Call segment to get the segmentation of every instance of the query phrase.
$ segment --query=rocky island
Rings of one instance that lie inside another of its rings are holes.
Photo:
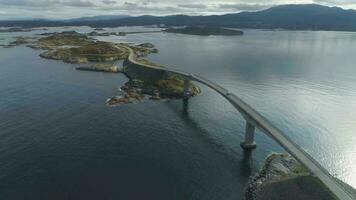
[[[118,44],[113,43],[109,42],[98,41],[90,37],[85,34],[81,34],[73,31],[69,31],[67,32],[57,33],[53,33],[43,34],[47,37],[42,37],[36,41],[32,42],[27,46],[35,49],[48,50],[40,54],[41,57],[48,59],[61,60],[65,62],[75,64],[79,63],[96,62],[109,62],[113,61],[122,60],[128,57],[128,50],[122,46],[132,48],[139,57],[144,57],[152,53],[156,53],[159,51],[153,47],[155,46],[149,43],[139,44],[141,45]]]
[[[198,26],[200,27],[194,27],[174,28],[169,28],[164,30],[164,32],[172,33],[185,34],[191,35],[208,36],[212,35],[231,36],[240,36],[244,34],[242,31],[237,30],[229,29],[218,27],[202,27]]]
[[[50,50],[40,54],[41,57],[49,59],[62,60],[68,63],[77,63],[98,62],[104,62],[120,60],[127,58],[128,54],[127,50],[123,48],[118,47],[108,42],[96,41],[89,43],[79,47],[63,48],[59,48],[55,50]]]
[[[110,98],[107,100],[107,104],[111,106],[117,105],[121,105],[131,103],[135,103],[139,102],[143,100],[146,95],[152,100],[178,99],[183,98],[184,84],[184,79],[180,76],[171,76],[166,78],[157,80],[145,80],[145,81],[137,79],[132,79],[124,85],[121,89],[124,93],[124,95]],[[190,81],[189,88],[189,93],[191,97],[201,93],[201,89],[191,82]]]
[[[60,60],[72,64],[88,63],[88,66],[84,66],[76,67],[76,70],[101,72],[118,73],[122,72],[130,79],[125,85],[121,87],[121,91],[122,95],[110,98],[106,102],[109,106],[140,102],[147,96],[149,99],[154,100],[183,98],[184,86],[184,78],[178,75],[165,73],[159,69],[165,66],[153,63],[145,58],[149,54],[159,52],[152,43],[145,43],[136,45],[132,44],[119,43],[115,43],[100,41],[90,38],[87,34],[83,34],[73,31],[67,31],[59,33],[55,32],[42,34],[37,38],[31,38],[19,37],[7,46],[12,47],[24,44],[31,48],[35,49],[44,50],[39,56],[46,59]],[[189,96],[196,96],[201,92],[200,88],[191,82],[189,84]],[[119,60],[125,60],[124,67],[119,67],[113,63]],[[134,54],[135,64],[129,61],[130,54]]]
[[[56,33],[58,32],[41,34],[42,36],[46,36],[47,37],[42,37],[28,46],[29,47],[36,49],[47,50],[54,50],[62,47],[65,46],[77,47],[91,44],[95,42],[95,40],[83,34],[78,33],[74,31],[64,31],[66,32]]]

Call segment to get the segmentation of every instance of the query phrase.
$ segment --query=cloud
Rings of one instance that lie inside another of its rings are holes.
[[[79,7],[94,7],[95,5],[94,3],[88,0],[0,0],[0,4],[3,5],[11,6],[26,7],[47,7],[60,6]]]
[[[178,4],[178,7],[186,8],[197,9],[203,9],[207,8],[207,5],[203,4]]]
[[[96,5],[92,2],[85,0],[78,0],[80,1],[76,0],[78,1],[68,1],[64,2],[60,1],[57,1],[57,4],[66,6],[77,7],[95,7]]]
[[[352,5],[356,4],[356,0],[314,0],[315,3],[324,4],[338,6],[348,5]]]
[[[295,3],[305,4],[306,3],[317,3],[332,6],[340,6],[346,8],[356,8],[356,0],[195,0],[190,2],[185,0],[0,0],[0,14],[12,17],[25,17],[60,18],[69,18],[85,16],[104,15],[168,15],[181,14],[198,15],[221,14],[244,11],[253,11],[265,9],[275,5]]]
[[[160,15],[161,14],[165,14],[174,13],[182,11],[182,10],[177,7],[173,6],[156,4],[156,3],[143,2],[139,3],[124,2],[124,3],[114,6],[107,6],[98,8],[99,10],[112,11],[120,12],[122,14],[127,13],[131,15],[137,15],[152,14],[156,14]]]
[[[233,4],[219,4],[218,8],[229,10],[247,11],[255,11],[264,9],[274,6],[270,4],[263,4],[257,3],[253,4],[239,3],[235,3]]]
[[[110,5],[117,4],[117,2],[112,0],[103,0],[102,2],[107,5]]]

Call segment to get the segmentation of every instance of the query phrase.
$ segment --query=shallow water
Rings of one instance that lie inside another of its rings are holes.
[[[5,199],[203,199],[242,199],[244,186],[249,176],[260,168],[264,158],[272,151],[284,151],[273,141],[258,131],[256,139],[258,147],[251,155],[243,154],[238,144],[243,138],[244,120],[222,97],[202,86],[203,94],[190,100],[187,104],[179,100],[163,102],[146,101],[142,103],[111,108],[104,105],[106,98],[120,94],[118,88],[128,80],[122,75],[75,71],[73,66],[57,61],[44,60],[38,57],[39,52],[23,47],[11,49],[0,49],[0,162],[0,198]],[[355,66],[356,34],[337,32],[299,32],[246,30],[244,37],[226,37],[214,36],[204,37],[161,33],[129,35],[125,37],[98,37],[107,40],[121,42],[153,42],[161,52],[150,56],[151,60],[183,71],[200,74],[220,84],[235,93],[259,111],[298,143],[333,174],[356,187],[356,157],[355,115],[356,111],[356,70]],[[10,34],[1,33],[0,38],[11,40]],[[86,33],[90,28],[80,27],[75,29]],[[123,31],[143,28],[118,28]],[[49,31],[62,31],[61,27]],[[18,33],[22,35],[35,33]]]

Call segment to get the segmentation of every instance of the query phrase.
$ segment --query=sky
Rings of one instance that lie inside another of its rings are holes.
[[[177,14],[200,15],[234,13],[244,11],[255,11],[265,9],[276,5],[287,4],[302,4],[315,3],[330,6],[338,6],[344,8],[356,9],[356,0],[135,0],[131,1],[125,0],[0,0],[0,19],[30,19],[35,18],[58,19],[65,19],[85,16],[108,15],[129,15],[133,16],[142,15],[168,15]]]

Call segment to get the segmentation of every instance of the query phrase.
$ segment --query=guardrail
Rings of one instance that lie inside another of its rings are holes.
[[[217,92],[230,102],[241,114],[246,121],[245,141],[241,143],[241,147],[245,149],[251,149],[256,147],[254,140],[255,128],[259,128],[258,129],[272,138],[278,143],[289,153],[293,156],[309,170],[311,174],[319,178],[321,182],[325,184],[334,195],[341,200],[356,200],[356,198],[346,191],[340,183],[336,181],[334,177],[321,165],[290,138],[250,106],[234,94],[231,93],[221,86],[209,80],[194,74],[187,73],[142,63],[136,61],[136,55],[132,49],[126,46],[119,46],[127,49],[130,53],[128,58],[128,61],[134,64],[154,69],[161,70],[180,75],[188,81],[189,80],[199,82],[207,86]],[[184,90],[184,94],[188,93]]]

